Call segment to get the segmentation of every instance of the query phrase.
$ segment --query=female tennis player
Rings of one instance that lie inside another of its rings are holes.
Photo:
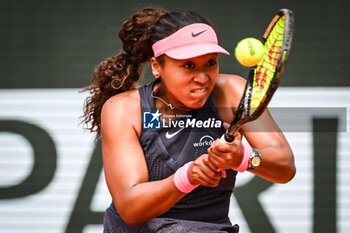
[[[218,54],[230,54],[219,45],[213,26],[206,19],[194,12],[171,12],[161,9],[147,8],[137,12],[124,23],[118,35],[122,42],[122,52],[105,60],[94,70],[92,84],[86,89],[90,91],[91,96],[87,98],[85,108],[85,123],[91,124],[90,130],[97,133],[97,139],[101,136],[105,177],[113,202],[104,215],[104,232],[238,232],[238,225],[231,223],[228,217],[230,197],[235,183],[237,172],[250,172],[272,182],[285,183],[291,180],[295,173],[293,153],[284,136],[267,110],[257,121],[246,124],[237,135],[233,143],[223,143],[218,140],[225,131],[225,122],[231,122],[244,90],[245,80],[235,75],[219,74]],[[155,80],[147,85],[137,87],[137,82],[142,74],[142,67],[146,62],[150,63]],[[248,142],[242,143],[243,135]]]

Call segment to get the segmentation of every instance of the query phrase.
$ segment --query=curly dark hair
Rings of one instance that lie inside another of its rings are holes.
[[[195,12],[190,11],[174,12],[169,12],[163,9],[157,8],[145,8],[137,12],[124,22],[118,34],[121,41],[123,51],[114,56],[108,58],[103,61],[94,69],[93,73],[92,84],[82,91],[89,91],[90,96],[86,98],[82,123],[86,123],[86,128],[92,132],[97,132],[96,139],[100,138],[101,132],[101,111],[103,106],[107,99],[119,93],[130,90],[135,88],[138,81],[142,73],[144,63],[148,62],[153,56],[152,44],[170,35],[185,26],[195,23],[204,23],[213,26],[209,21]],[[156,59],[163,65],[162,56]]]

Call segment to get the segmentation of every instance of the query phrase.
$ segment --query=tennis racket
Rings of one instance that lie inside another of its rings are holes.
[[[242,98],[235,114],[234,119],[224,135],[225,142],[230,142],[234,141],[235,135],[245,123],[255,120],[263,113],[277,88],[284,72],[291,46],[293,34],[294,19],[293,12],[287,9],[281,9],[272,20],[265,32],[262,38],[262,42],[264,46],[265,52],[263,58],[256,66],[251,68]]]

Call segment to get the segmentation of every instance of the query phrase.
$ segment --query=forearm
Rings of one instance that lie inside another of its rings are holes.
[[[286,183],[290,181],[294,176],[296,172],[294,161],[293,153],[289,147],[277,146],[272,146],[262,149],[256,149],[261,154],[262,161],[259,167],[255,169],[251,170],[251,172],[265,179],[275,183]]]
[[[116,207],[123,220],[130,225],[136,225],[145,222],[162,214],[168,210],[178,201],[182,198],[185,194],[179,191],[176,187],[174,183],[174,177],[173,175],[163,180],[141,183],[133,186],[129,189],[122,200],[115,200]]]

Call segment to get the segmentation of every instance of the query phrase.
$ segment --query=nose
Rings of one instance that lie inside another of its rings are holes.
[[[199,72],[195,75],[194,80],[196,82],[201,83],[199,84],[204,84],[208,81],[209,77],[207,73],[203,71],[201,72]]]

